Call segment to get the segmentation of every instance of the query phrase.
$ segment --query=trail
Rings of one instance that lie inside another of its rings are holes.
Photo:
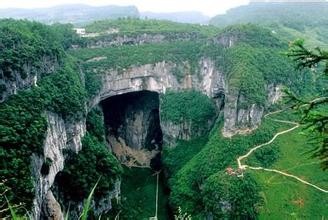
[[[306,181],[294,175],[275,169],[271,169],[260,167],[253,167],[246,164],[242,164],[242,160],[247,158],[255,151],[265,146],[270,144],[279,136],[290,132],[296,129],[300,126],[299,124],[295,122],[282,120],[274,119],[269,119],[271,120],[282,123],[294,125],[292,128],[276,133],[272,139],[265,143],[256,146],[250,149],[246,154],[239,157],[237,159],[238,168],[242,170],[250,169],[253,170],[262,170],[270,172],[273,172],[284,176],[292,178],[304,184],[312,187],[322,192],[327,193],[328,193],[328,190],[326,190],[316,185]],[[267,116],[282,112],[282,110],[280,110],[275,112],[269,113],[264,116],[266,118]]]

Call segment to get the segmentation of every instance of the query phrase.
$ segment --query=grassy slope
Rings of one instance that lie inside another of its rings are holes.
[[[303,32],[300,31],[292,28],[281,25],[277,26],[279,27],[269,27],[279,35],[279,37],[286,41],[293,41],[296,39],[300,38],[305,40],[306,46],[310,47],[311,48],[319,47],[323,48],[327,48],[327,46],[328,40],[319,35],[326,34],[324,29],[316,28],[306,27]]]
[[[250,171],[262,187],[265,204],[260,214],[260,219],[320,219],[324,219],[328,217],[328,196],[322,192],[286,177],[279,175],[262,171]],[[328,189],[328,173],[321,170],[317,160],[310,158],[311,154],[307,153],[311,148],[307,142],[309,141],[306,136],[302,134],[301,129],[298,129],[288,134],[281,136],[275,141],[275,147],[278,147],[280,151],[280,157],[274,164],[272,167],[276,169],[285,171],[298,176],[325,189]],[[303,200],[305,204],[297,204],[296,200]]]

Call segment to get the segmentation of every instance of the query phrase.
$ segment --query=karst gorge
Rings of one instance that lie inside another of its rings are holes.
[[[321,95],[312,101],[316,115],[327,117],[327,71],[325,50],[327,43],[327,19],[323,14],[328,11],[328,3],[324,1],[319,3],[250,3],[213,18],[206,25],[181,23],[166,20],[144,19],[134,16],[135,9],[124,9],[127,14],[116,18],[69,24],[46,24],[35,21],[8,19],[0,19],[0,219],[161,219],[328,219],[328,175],[324,168],[327,161],[324,150],[327,139],[327,125],[323,120],[319,132],[304,121],[303,102],[298,106],[297,101]],[[319,61],[306,59],[300,66],[293,56],[302,54],[300,49],[320,47],[315,54]],[[317,20],[311,19],[313,9],[318,10]],[[298,20],[293,14],[296,10],[305,18]],[[312,66],[305,61],[314,61]],[[277,21],[275,16],[284,17]],[[261,22],[253,16],[261,17]]]

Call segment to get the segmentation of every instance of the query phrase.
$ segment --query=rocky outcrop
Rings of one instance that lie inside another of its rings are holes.
[[[17,93],[18,91],[32,87],[37,85],[38,80],[44,75],[50,74],[54,72],[59,66],[58,62],[57,57],[44,56],[40,58],[40,65],[34,66],[30,63],[26,63],[22,65],[20,70],[4,69],[0,68],[0,103],[6,100],[9,96]]]
[[[199,62],[199,72],[192,74],[186,71],[183,80],[179,79],[174,73],[174,71],[178,66],[177,64],[165,61],[153,64],[148,64],[140,66],[132,67],[121,72],[114,70],[104,70],[98,69],[96,72],[100,74],[103,85],[99,94],[92,102],[91,106],[95,105],[100,102],[114,96],[132,92],[145,91],[151,91],[163,94],[168,90],[194,89],[202,92],[208,96],[216,99],[219,107],[224,104],[224,94],[226,88],[224,74],[218,71],[213,60],[206,58],[202,58]],[[176,124],[161,122],[163,133],[166,137],[165,140],[176,140],[176,138],[188,140],[194,135],[202,135],[206,129],[200,129],[196,131],[192,131],[191,124],[187,122],[178,125]],[[130,120],[131,126],[135,129],[130,129],[135,133],[126,138],[130,140],[137,136],[136,140],[131,142],[127,140],[127,144],[135,143],[144,144],[138,140],[142,135],[138,128],[142,128],[141,124],[143,119],[146,114],[138,112],[133,116],[134,120]]]
[[[239,94],[235,91],[229,91],[226,95],[225,105],[224,110],[224,122],[223,135],[226,137],[230,137],[236,134],[244,134],[250,132],[258,127],[261,122],[262,117],[264,113],[264,107],[256,104],[251,104],[246,107],[239,103],[244,103],[245,98]],[[283,94],[282,91],[282,85],[270,84],[267,87],[267,101],[266,105],[267,107],[277,103],[281,99]]]
[[[160,148],[161,146],[162,135],[160,127],[159,116],[159,97],[158,93],[146,91],[142,91],[138,93],[130,93],[113,97],[102,102],[102,107],[104,114],[106,126],[109,136],[113,135],[116,139],[121,138],[125,141],[126,145],[137,150],[144,148],[151,150]]]
[[[249,132],[257,128],[261,121],[264,111],[264,107],[260,106],[256,104],[251,104],[247,106],[242,105],[241,103],[244,103],[244,97],[238,94],[238,91],[232,90],[227,93],[226,95],[224,109],[224,125],[222,133],[224,137],[230,137],[236,134],[244,134]]]
[[[49,112],[46,113],[48,127],[46,137],[43,148],[43,155],[32,154],[32,167],[35,183],[35,197],[33,201],[33,215],[35,220],[40,218],[42,204],[47,209],[47,213],[52,212],[48,209],[55,206],[55,200],[52,196],[52,193],[50,189],[54,182],[56,174],[62,170],[63,170],[65,158],[62,150],[69,149],[78,152],[81,148],[81,139],[86,131],[84,120],[73,123],[65,123],[63,119],[56,114]],[[60,217],[60,214],[56,215]],[[45,162],[48,161],[48,164]]]
[[[164,41],[165,40],[165,36],[160,34],[148,34],[144,34],[135,36],[121,35],[108,35],[100,37],[94,39],[92,38],[88,39],[87,47],[90,48],[98,48],[114,46],[131,45],[138,45],[148,43],[160,43]]]
[[[100,216],[100,215],[108,212],[112,209],[113,199],[117,201],[121,200],[120,199],[121,191],[121,180],[117,179],[115,182],[112,190],[108,192],[98,200],[97,201],[93,200],[91,201],[90,208],[96,216]],[[69,201],[70,207],[69,215],[69,219],[80,219],[80,216],[83,211],[83,201],[75,202],[77,201]],[[60,194],[56,196],[59,197],[59,201],[63,201],[63,199]]]
[[[158,33],[145,33],[133,35],[121,34],[115,34],[117,33],[109,34],[89,33],[84,36],[87,40],[86,47],[91,48],[102,48],[114,46],[131,45],[138,45],[154,43],[159,43],[175,41],[188,41],[203,37],[196,33],[178,32],[176,33],[162,34]]]
[[[41,219],[56,220],[63,220],[64,218],[63,213],[61,209],[60,205],[55,198],[51,190],[49,190],[45,197],[45,198],[42,204],[41,217]]]
[[[191,74],[186,72],[183,80],[178,80],[178,77],[174,73],[174,69],[178,65],[173,63],[164,61],[153,64],[149,64],[132,67],[121,72],[114,70],[103,70],[99,69],[95,71],[101,75],[102,88],[97,97],[93,101],[93,105],[95,105],[101,101],[113,96],[131,92],[144,91],[144,90],[153,91],[161,94],[165,93],[168,89],[172,90],[191,89],[198,90],[211,97],[215,97],[224,91],[225,85],[224,74],[218,71],[213,61],[208,58],[204,58],[199,61],[200,74]]]
[[[192,127],[192,123],[189,121],[185,121],[182,123],[176,123],[169,121],[161,121],[161,127],[163,134],[163,141],[166,145],[167,146],[173,146],[175,145],[177,140],[191,140],[191,139],[196,137],[200,137],[207,134],[209,132],[213,125],[215,121],[215,117],[214,117],[210,120],[208,120],[207,124],[203,125],[200,127],[194,128],[196,127]]]
[[[267,87],[267,95],[268,93],[267,101],[267,105],[269,106],[275,104],[280,101],[283,95],[282,86],[282,85],[273,84],[269,84]]]
[[[232,34],[228,32],[229,33],[225,33],[220,35],[216,38],[214,38],[214,42],[223,46],[227,48],[234,46],[235,44],[238,40],[238,36],[234,34]]]

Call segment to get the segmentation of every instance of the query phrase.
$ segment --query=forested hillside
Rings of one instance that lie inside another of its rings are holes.
[[[326,24],[324,15],[316,21],[304,16],[304,22],[284,11],[277,15],[270,14],[261,3],[253,3],[248,6],[228,12],[224,17],[217,16],[212,23],[224,27],[184,24],[167,21],[145,20],[130,18],[97,21],[85,26],[86,33],[78,36],[73,30],[73,25],[46,25],[25,20],[0,19],[0,181],[0,218],[13,216],[13,210],[20,216],[33,219],[64,218],[65,212],[70,219],[86,218],[155,219],[172,219],[181,212],[195,219],[288,219],[294,217],[304,219],[320,219],[328,217],[328,202],[326,194],[328,175],[318,167],[320,162],[308,153],[316,147],[305,134],[311,133],[299,125],[300,115],[291,113],[284,90],[301,97],[306,97],[326,92],[326,82],[311,69],[296,70],[296,62],[286,55],[289,41],[295,38],[294,31],[307,37],[307,31],[317,30],[316,35],[311,37],[311,44],[326,42],[325,34],[320,32]],[[258,10],[264,11],[262,22],[257,24],[229,24],[254,22],[247,13],[259,17]],[[308,10],[302,5],[287,5],[291,7],[300,7],[299,13],[306,14]],[[325,10],[324,3],[317,3],[312,6]],[[267,3],[278,9],[282,11],[281,4]],[[275,16],[288,16],[272,23]],[[241,163],[238,159],[243,155],[247,155]],[[286,172],[291,175],[280,175]]]
[[[226,14],[216,16],[210,20],[210,24],[216,25],[220,27],[223,27],[228,25],[252,23],[267,26],[274,32],[284,39],[288,40],[292,40],[296,38],[305,38],[310,46],[324,46],[328,43],[327,36],[328,22],[326,14],[328,13],[328,5],[327,1],[305,2],[283,2],[252,2],[246,6],[242,6],[228,10]]]

